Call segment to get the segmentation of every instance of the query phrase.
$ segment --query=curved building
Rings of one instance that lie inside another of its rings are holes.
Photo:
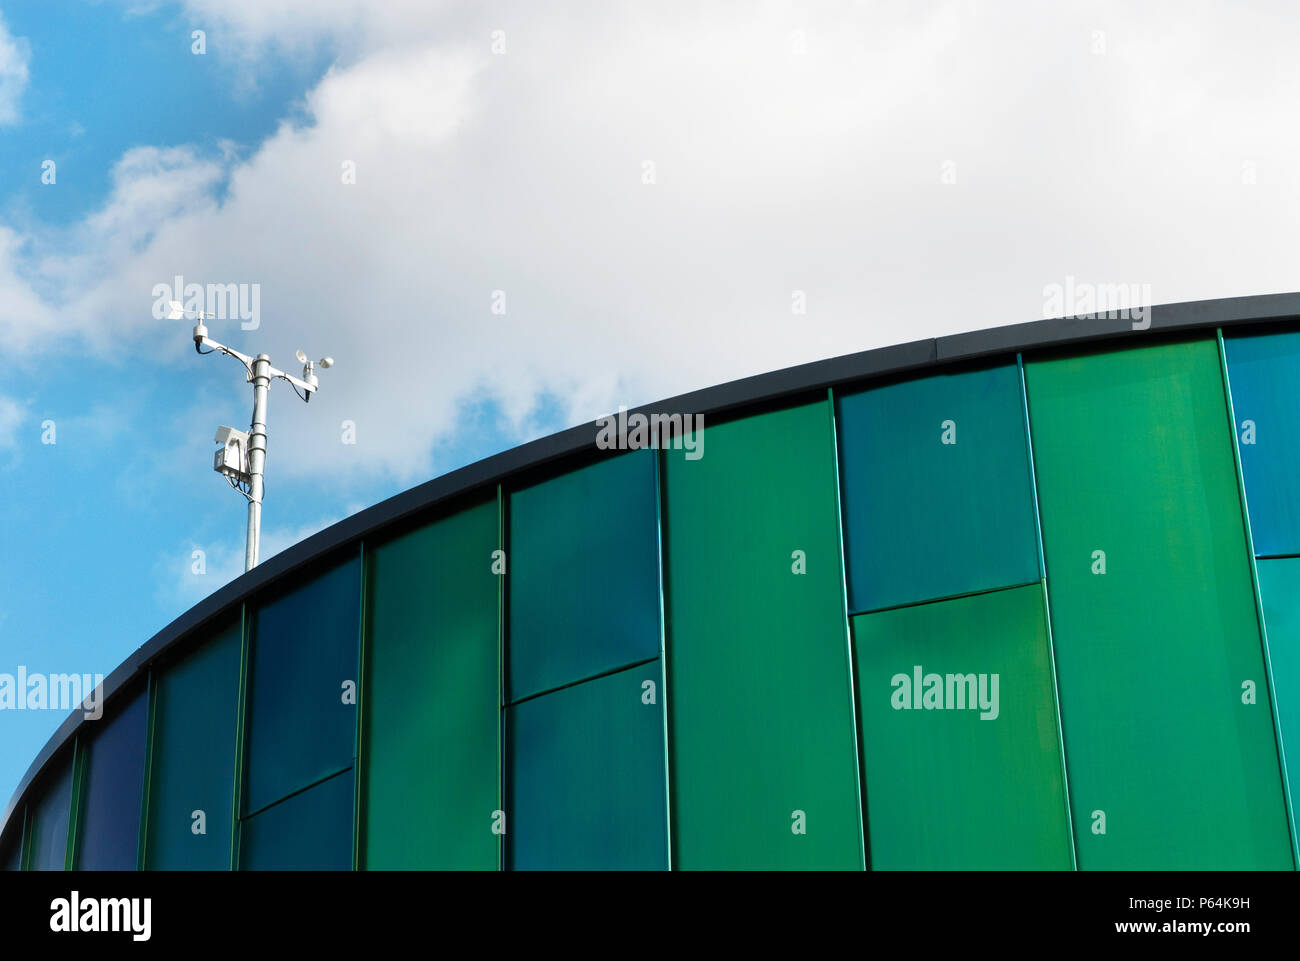
[[[416,487],[317,534],[222,588],[139,649],[106,680],[103,718],[72,714],[34,761],[3,815],[0,858],[8,868],[377,869],[677,868],[836,869],[1294,869],[1297,849],[1286,753],[1300,754],[1300,293],[1152,307],[1147,323],[1098,314],[933,339],[828,360],[707,389],[538,440]]]

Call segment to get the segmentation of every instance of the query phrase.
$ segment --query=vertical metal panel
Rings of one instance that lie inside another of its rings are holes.
[[[1300,331],[1224,337],[1239,447],[1256,553],[1263,556],[1300,553],[1300,497],[1296,497],[1296,478],[1300,476],[1300,418],[1295,397],[1300,378]]]
[[[666,452],[665,553],[668,623],[667,640],[672,791],[675,833],[674,866],[685,868],[860,868],[860,820],[852,706],[842,592],[834,450],[828,403],[820,402],[704,427],[700,458],[691,461],[682,450]],[[807,573],[793,573],[801,550]]]
[[[5,835],[3,844],[0,848],[0,870],[11,871],[21,870],[23,862],[24,832],[26,821],[26,812],[25,807],[19,807],[11,818]]]
[[[1290,846],[1216,341],[1203,340],[1132,348],[1114,353],[1030,361],[1025,366],[1079,866],[1083,868],[1289,868]],[[1260,690],[1256,704],[1243,704],[1242,685],[1249,680]]]
[[[1072,859],[1042,588],[1033,585],[859,616],[853,619],[866,782],[871,859],[873,869],[1071,869]]]
[[[839,431],[850,611],[866,611],[1037,581],[1037,549],[1018,367],[1013,364],[898,382],[839,397]]]
[[[659,695],[660,663],[657,658],[642,665],[535,697],[506,708],[510,828],[506,840],[512,869],[666,869],[667,823],[665,803],[662,710]]]
[[[62,760],[48,764],[48,780],[39,788],[40,792],[29,805],[29,839],[27,846],[28,870],[64,870],[67,856],[75,750],[67,750]]]
[[[363,789],[368,768],[367,717],[366,693],[368,689],[368,639],[367,628],[369,613],[367,586],[369,582],[372,558],[364,541],[360,541],[357,545],[361,574],[357,587],[359,592],[358,656],[357,697],[355,747],[354,807],[351,870],[360,870],[362,866],[362,850],[364,842],[363,812],[365,801]]]
[[[673,816],[671,783],[669,723],[668,716],[670,701],[665,640],[665,617],[663,506],[663,458],[657,451],[654,458],[655,474],[655,510],[657,605],[659,642],[659,700],[661,708],[662,728],[661,732],[664,803],[666,830],[664,841],[665,862],[668,870],[674,870],[673,843]]]
[[[497,871],[505,869],[504,835],[495,832],[498,815],[504,817],[506,756],[504,747],[505,739],[505,657],[508,622],[506,611],[507,586],[508,576],[498,575],[497,580],[497,749],[496,760],[497,790],[497,806],[493,812]],[[504,558],[507,539],[506,498],[501,484],[496,484],[495,494],[497,550],[501,551],[500,557]]]
[[[118,704],[100,721],[96,722],[93,737],[88,738],[84,790],[76,848],[75,867],[86,870],[135,870],[138,863],[139,828],[144,779],[144,760],[148,713],[148,698],[142,689],[123,704]]]
[[[235,742],[234,788],[231,807],[232,820],[229,870],[238,870],[241,832],[241,821],[244,811],[244,773],[246,769],[249,673],[251,662],[251,643],[252,619],[249,604],[240,605],[240,635],[241,639],[237,717],[237,728]]]
[[[498,807],[499,706],[498,701],[498,579],[491,571],[491,555],[497,543],[497,506],[494,500],[423,527],[367,551],[367,661],[365,771],[362,808],[365,868],[495,869],[498,865],[497,837],[491,833],[492,812]]]
[[[1287,769],[1281,717],[1278,712],[1278,701],[1274,684],[1275,666],[1270,654],[1270,642],[1262,598],[1260,594],[1250,515],[1246,505],[1246,491],[1239,446],[1234,439],[1233,447],[1234,461],[1249,563],[1262,647],[1269,703],[1272,713],[1273,727],[1292,848],[1293,863],[1300,867],[1300,840],[1297,836],[1290,784]],[[1230,431],[1236,435],[1236,424],[1226,346],[1221,328],[1216,333],[1225,402],[1227,407]]]
[[[352,765],[356,734],[355,703],[344,703],[344,682],[355,683],[358,673],[359,598],[360,564],[355,556],[319,574],[287,594],[260,606],[255,612],[249,678],[249,709],[244,812],[254,813],[269,804]]]
[[[241,638],[238,619],[182,659],[156,671],[153,745],[151,770],[146,868],[175,870],[188,869],[225,870],[230,866],[231,812],[234,786]],[[194,812],[202,812],[203,833],[196,833]]]
[[[1297,765],[1300,754],[1300,557],[1258,561],[1258,578],[1269,642],[1279,736],[1285,752],[1288,780],[1293,789],[1300,780],[1300,770]]]
[[[854,720],[854,732],[855,767],[858,771],[857,788],[857,803],[860,811],[864,811],[865,778],[862,761],[862,733],[858,721],[860,717],[857,700],[857,670],[852,647],[845,548],[842,473],[839,461],[839,444],[837,418],[838,407],[835,390],[829,387],[826,392],[828,421],[832,440],[831,448],[835,457],[834,474],[836,481],[836,493],[838,548],[840,567],[839,575],[844,634],[846,642],[850,676],[850,692],[851,715]],[[865,824],[859,820],[859,835],[860,867],[864,870],[868,867],[867,834]]]
[[[1023,354],[1017,353],[1016,360],[1019,373],[1023,424],[1029,457],[1030,487],[1034,500],[1035,541],[1040,579],[1039,584],[1044,607],[1052,685],[1053,702],[1056,716],[1056,735],[1060,750],[1060,759],[1071,845],[1071,869],[1078,870],[1077,850],[1074,835],[1074,819],[1070,797],[1068,766],[1065,750],[1060,708],[1059,687],[1056,680],[1058,675],[1052,626],[1051,605],[1046,583],[1044,554],[1041,530],[1041,513],[1037,493],[1037,480],[1033,455],[1032,438],[1024,373]]]
[[[660,646],[658,615],[659,594],[654,453],[647,449],[612,457],[509,494],[509,619],[507,685],[510,702],[656,656]]]
[[[348,770],[283,800],[243,821],[240,856],[242,870],[325,870],[346,871],[352,868],[354,796],[353,771]]]

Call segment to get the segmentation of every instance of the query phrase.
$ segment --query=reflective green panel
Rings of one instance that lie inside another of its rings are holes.
[[[506,710],[507,743],[510,754],[507,847],[513,869],[663,869],[667,867],[667,833],[663,715],[658,690],[662,683],[658,659],[649,663],[524,701]]]
[[[855,742],[843,600],[834,453],[829,402],[822,402],[704,427],[699,459],[688,460],[684,451],[666,452],[666,571],[668,618],[668,684],[675,865],[685,868],[861,868],[862,862]]]
[[[64,870],[66,860],[72,781],[72,753],[70,749],[61,762],[49,765],[50,777],[42,788],[44,793],[28,807],[31,816],[28,864],[29,870]]]
[[[155,716],[148,813],[146,864],[150,869],[229,869],[241,637],[238,620],[183,659],[154,674]]]
[[[1282,742],[1286,753],[1288,777],[1294,806],[1296,785],[1300,780],[1300,558],[1258,561],[1258,574],[1269,644],[1273,683]]]
[[[647,449],[609,458],[509,495],[509,627],[508,690],[511,701],[659,655],[660,650],[658,549],[654,454]]]
[[[352,866],[353,806],[354,782],[352,771],[348,770],[266,809],[241,823],[240,862],[242,870],[350,870]],[[418,806],[412,805],[412,812],[418,812]]]
[[[1300,498],[1296,492],[1296,478],[1300,476],[1300,418],[1295,397],[1300,379],[1300,331],[1262,335],[1225,337],[1225,350],[1228,363],[1240,451],[1255,550],[1260,556],[1300,552]]]
[[[135,870],[137,866],[139,831],[144,780],[144,761],[148,713],[148,696],[142,689],[124,705],[111,706],[102,721],[89,723],[94,735],[90,741],[82,796],[80,829],[77,834],[77,868],[85,870]]]
[[[1042,587],[1033,585],[855,617],[853,626],[857,663],[871,864],[874,869],[1071,869],[1072,857]]]
[[[11,871],[21,870],[22,846],[22,834],[24,814],[23,810],[20,806],[12,816],[6,830],[3,842],[0,846],[0,870]]]
[[[490,554],[498,546],[498,508],[495,500],[412,532],[367,554],[367,636],[363,824],[364,867],[387,869],[497,869],[499,857],[498,836],[490,832],[492,812],[499,808],[499,759],[498,577],[491,572]]]
[[[1129,348],[1109,354],[1044,360],[1026,367],[1075,837],[1080,868],[1170,869],[1287,868],[1292,861],[1221,370],[1215,340]],[[1257,703],[1242,703],[1245,681],[1256,685]]]
[[[251,813],[353,763],[356,719],[354,703],[344,703],[345,684],[351,683],[354,696],[358,673],[359,599],[361,587],[358,561],[354,557],[256,611],[249,678],[249,710],[244,812]]]
[[[889,384],[839,398],[839,429],[850,610],[863,611],[1038,581],[1039,570],[1019,368],[1014,364],[983,370],[974,370]]]

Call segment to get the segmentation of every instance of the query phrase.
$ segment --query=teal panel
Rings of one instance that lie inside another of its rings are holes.
[[[1279,730],[1286,757],[1288,777],[1294,805],[1296,787],[1300,780],[1300,558],[1257,561],[1259,582],[1267,631]]]
[[[864,611],[1038,581],[1038,554],[1019,368],[1012,364],[893,383],[837,398],[850,610]]]
[[[508,689],[510,701],[658,656],[660,645],[658,542],[654,453],[647,449],[605,459],[509,495],[509,594]]]
[[[668,614],[667,659],[675,866],[685,868],[861,868],[862,860],[856,745],[843,595],[835,462],[829,401],[820,402],[705,427],[697,439],[699,459],[687,459],[685,451],[665,452],[665,562]]]
[[[230,867],[231,830],[241,647],[241,627],[237,620],[179,661],[157,670],[154,675],[155,713],[145,863],[148,868],[172,870],[189,869],[224,870]]]
[[[852,620],[857,662],[871,866],[875,869],[1070,870],[1072,856],[1048,635],[1040,585],[1030,586],[858,616]]]
[[[345,685],[351,684],[353,702],[358,675],[358,649],[361,585],[359,560],[352,558],[256,610],[249,677],[249,704],[244,813],[250,813],[353,764],[356,732],[355,703],[344,702]]]
[[[0,870],[11,871],[21,870],[22,862],[22,844],[23,822],[25,817],[24,810],[20,805],[11,816],[0,850]]]
[[[349,770],[284,800],[241,822],[240,862],[242,870],[303,870],[340,871],[352,869],[352,857],[354,776]],[[419,817],[418,805],[413,804],[410,817]]]
[[[1295,393],[1300,380],[1300,331],[1248,336],[1225,336],[1225,351],[1229,370],[1244,481],[1250,512],[1254,548],[1258,555],[1300,554],[1300,498],[1296,491],[1296,478],[1300,476],[1300,413]]]
[[[498,508],[495,500],[415,530],[368,553],[367,640],[363,798],[363,866],[373,869],[498,869],[500,838],[491,831],[492,812],[499,808],[500,685],[498,648],[499,578],[491,572],[490,554],[498,545]]]
[[[28,844],[28,866],[30,870],[64,870],[68,844],[68,831],[72,792],[72,753],[70,749],[61,761],[48,765],[48,779],[41,787],[42,793],[29,806],[31,821],[29,826],[30,840]]]
[[[1026,370],[1065,745],[1079,867],[1087,869],[1221,869],[1288,868],[1292,858],[1232,441],[1216,339],[1136,347],[1102,355],[1061,357],[1026,364]],[[1247,681],[1256,688],[1253,702],[1243,696]]]
[[[135,870],[138,862],[139,832],[143,791],[148,712],[148,696],[143,688],[126,703],[113,703],[102,720],[87,722],[94,733],[87,741],[88,748],[84,785],[82,792],[80,829],[77,833],[77,868],[83,870]]]
[[[656,661],[533,698],[506,709],[507,744],[509,748],[509,791],[507,848],[513,869],[666,869],[668,851],[663,720],[660,665]]]

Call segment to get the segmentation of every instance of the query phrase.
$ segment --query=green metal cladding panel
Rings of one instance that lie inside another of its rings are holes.
[[[1072,855],[1048,634],[1041,585],[1033,585],[859,616],[853,619],[871,865],[874,869],[1015,870],[1071,869]]]
[[[1230,378],[1243,475],[1250,514],[1255,552],[1260,555],[1300,554],[1300,498],[1297,494],[1296,480],[1300,475],[1300,404],[1297,400],[1297,386],[1300,382],[1300,331],[1248,336],[1225,337],[1224,344]]]
[[[498,507],[494,500],[413,531],[367,554],[367,645],[364,708],[363,866],[384,869],[498,869],[500,841],[491,830],[492,812],[499,808],[499,578],[491,572],[491,554],[498,546]]]
[[[834,444],[828,400],[704,427],[702,457],[688,461],[684,451],[665,451],[668,710],[672,764],[674,867],[693,868],[861,868],[862,858],[855,734],[844,607]],[[796,574],[796,551],[802,551],[807,573]],[[798,810],[806,833],[796,834]]]
[[[1019,367],[1014,364],[892,383],[839,397],[839,434],[850,611],[864,611],[1038,581],[1039,566]]]
[[[512,869],[666,869],[668,852],[664,742],[660,663],[655,661],[532,698],[506,709],[507,742],[510,756],[507,848]]]
[[[230,867],[231,831],[241,652],[241,626],[237,620],[183,658],[154,673],[154,723],[145,863],[149,869],[180,870],[185,869],[224,870]],[[195,811],[202,811],[202,833],[196,833]]]
[[[244,814],[249,814],[353,764],[356,733],[355,704],[344,702],[345,682],[357,683],[361,580],[359,559],[353,558],[321,573],[313,579],[265,605],[255,612],[249,683]]]
[[[352,771],[348,770],[284,800],[241,822],[240,863],[243,870],[350,870],[352,866],[354,779]]]
[[[1197,340],[1031,362],[1026,370],[1062,716],[1079,866],[1086,869],[1238,869],[1291,867],[1292,858],[1217,342]],[[1259,702],[1244,705],[1242,684],[1255,682]],[[1105,834],[1093,833],[1094,812],[1104,812]]]
[[[89,739],[82,797],[80,827],[76,834],[77,850],[76,867],[85,870],[135,870],[138,864],[139,830],[141,820],[148,713],[148,694],[143,688],[126,703],[114,703],[101,721],[92,722],[93,738]]]
[[[1294,803],[1294,793],[1300,774],[1300,557],[1258,561],[1258,574],[1268,638],[1277,711],[1282,743],[1286,754],[1288,777]]]
[[[509,702],[657,656],[660,649],[658,539],[654,453],[647,449],[605,459],[509,495],[509,617],[508,698]]]
[[[68,845],[68,831],[72,792],[73,752],[69,749],[61,761],[49,765],[49,778],[41,789],[43,793],[29,808],[30,822],[28,828],[27,857],[29,870],[64,870]]]

